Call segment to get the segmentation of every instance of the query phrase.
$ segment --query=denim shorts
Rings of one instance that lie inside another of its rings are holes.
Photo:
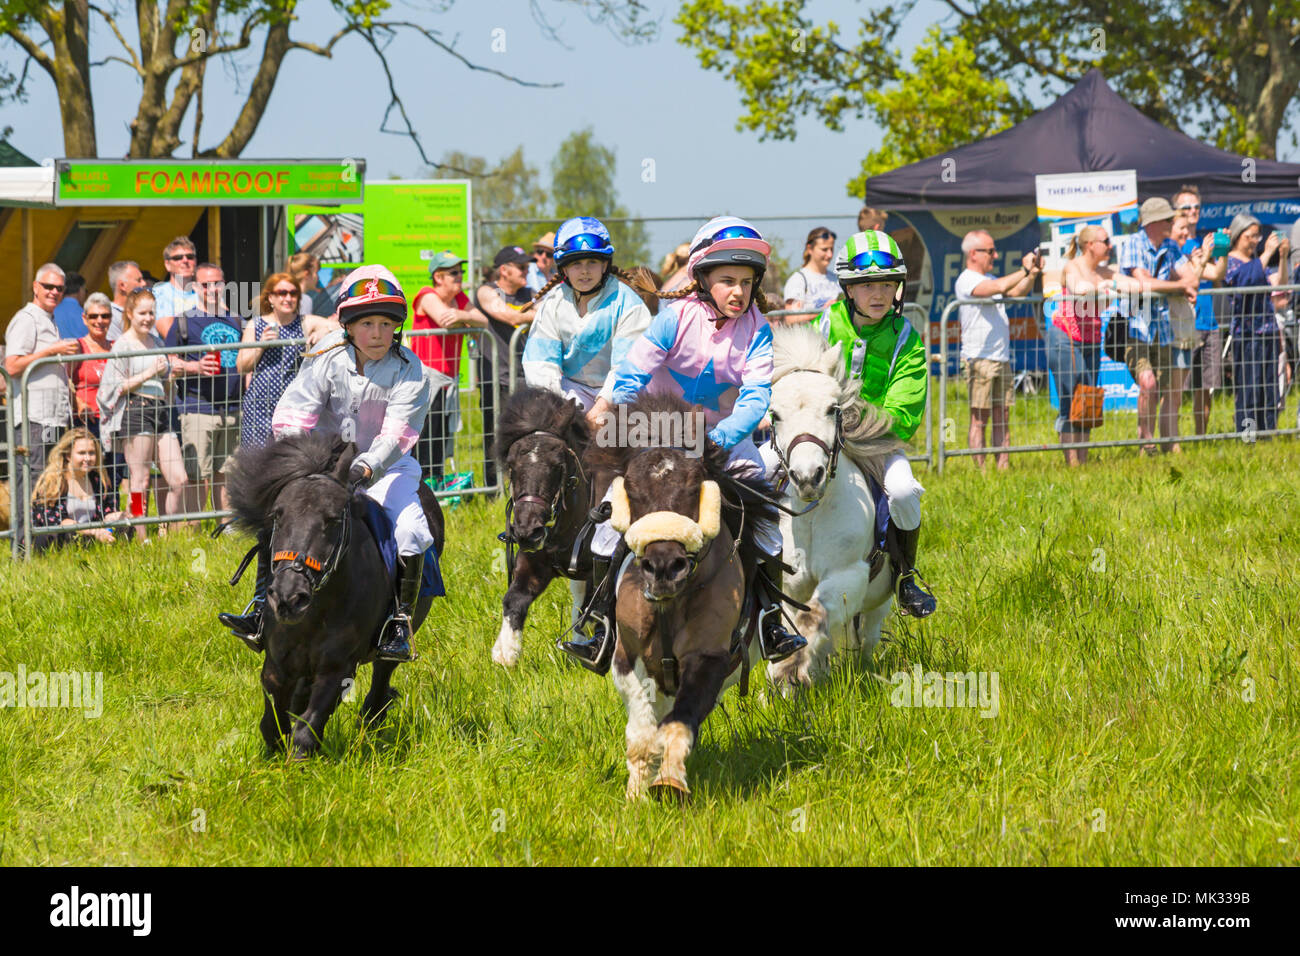
[[[1086,430],[1080,425],[1070,421],[1069,416],[1075,388],[1079,384],[1096,386],[1098,377],[1101,348],[1100,343],[1086,343],[1074,342],[1056,325],[1049,323],[1046,330],[1046,344],[1047,362],[1055,380],[1058,399],[1058,415],[1055,426],[1058,433],[1080,433]]]
[[[1189,370],[1192,366],[1192,361],[1193,349],[1188,348],[1186,349],[1175,347],[1171,347],[1171,368]]]

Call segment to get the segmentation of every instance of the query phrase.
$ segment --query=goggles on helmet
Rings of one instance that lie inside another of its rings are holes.
[[[717,242],[729,239],[740,238],[762,240],[761,234],[752,228],[745,226],[730,226],[703,240],[690,251],[695,252],[708,247]]]
[[[863,270],[872,265],[886,269],[901,265],[902,261],[901,257],[896,256],[889,252],[881,250],[872,250],[860,253],[848,262],[848,268],[855,271]]]
[[[382,278],[365,278],[357,281],[347,287],[340,301],[343,305],[347,305],[349,299],[376,296],[392,296],[404,298],[403,292],[397,285]]]

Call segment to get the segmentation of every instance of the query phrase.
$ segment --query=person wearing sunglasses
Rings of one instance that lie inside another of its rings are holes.
[[[416,448],[416,457],[423,473],[436,483],[444,477],[444,462],[454,449],[455,423],[459,416],[459,379],[463,334],[449,334],[456,330],[487,327],[487,317],[471,305],[462,288],[466,259],[449,251],[441,251],[429,261],[430,285],[422,287],[413,298],[412,331],[436,330],[440,333],[410,337],[410,347],[428,369],[451,380],[433,391],[424,433]]]
[[[904,442],[910,442],[923,417],[929,382],[926,355],[921,337],[901,313],[907,270],[899,245],[884,231],[859,232],[849,238],[836,263],[836,274],[846,296],[822,313],[819,321],[821,333],[832,344],[841,346],[849,378],[859,380],[861,398],[890,414],[894,421],[893,433]],[[915,567],[921,520],[920,496],[925,489],[916,481],[905,453],[897,452],[885,461],[883,487],[890,509],[887,542],[899,607],[903,612],[918,617],[930,616],[937,607],[936,599],[925,586]]]
[[[1223,387],[1223,342],[1215,312],[1215,297],[1203,292],[1214,284],[1202,275],[1195,304],[1194,342],[1190,358],[1190,368],[1187,372],[1187,386],[1192,394],[1194,428],[1197,435],[1207,434],[1213,395]],[[1171,201],[1176,212],[1186,218],[1189,234],[1179,245],[1184,256],[1191,259],[1198,249],[1205,247],[1200,257],[1208,263],[1213,261],[1213,243],[1205,243],[1196,237],[1202,207],[1199,189],[1195,184],[1184,184]]]
[[[378,659],[401,662],[411,660],[412,613],[423,581],[425,559],[434,542],[418,493],[421,480],[421,468],[411,455],[424,425],[433,386],[416,354],[401,344],[401,330],[408,317],[407,300],[398,280],[382,265],[358,267],[346,278],[337,311],[342,328],[324,337],[276,404],[271,427],[276,438],[305,433],[336,433],[355,443],[358,452],[349,468],[348,483],[364,488],[364,493],[383,508],[393,526],[400,570],[397,586],[397,606],[383,626],[377,651]],[[263,610],[271,569],[270,537],[260,540],[253,607],[244,615],[221,614],[220,620],[251,647],[260,651]],[[439,375],[435,386],[442,387],[451,380]],[[430,565],[431,585],[438,578]]]
[[[74,394],[74,415],[77,423],[99,439],[101,419],[97,396],[113,342],[107,338],[113,315],[109,298],[102,293],[92,293],[85,301],[83,319],[88,333],[77,341],[82,354],[103,354],[104,358],[84,360],[68,367]],[[105,452],[103,466],[110,481],[108,487],[116,491],[126,476],[126,464],[119,452]]]
[[[198,307],[197,293],[194,284],[197,262],[196,247],[187,236],[178,236],[168,243],[163,252],[164,266],[169,276],[168,280],[156,284],[153,289],[157,312],[155,330],[160,337],[165,337],[177,315]]]
[[[550,231],[537,238],[532,249],[532,261],[529,265],[526,285],[531,292],[537,293],[556,276],[555,242],[556,232]]]
[[[824,227],[817,227],[808,234],[803,252],[802,267],[790,276],[783,288],[784,308],[788,310],[804,310],[805,314],[788,315],[782,319],[787,324],[805,323],[816,317],[841,295],[840,285],[828,272],[834,253],[835,234]]]
[[[768,469],[751,436],[767,413],[771,395],[772,331],[763,313],[770,307],[760,288],[772,247],[750,223],[734,217],[718,217],[705,224],[693,237],[688,267],[692,281],[677,292],[650,288],[640,290],[668,300],[614,371],[609,404],[629,404],[645,390],[677,396],[703,407],[710,441],[729,452],[731,463],[740,471],[763,476]],[[754,596],[761,605],[759,639],[762,657],[775,663],[806,646],[806,639],[782,626],[779,596],[782,580],[782,538],[775,522],[761,518],[755,522],[755,538],[764,577],[774,590],[754,582]],[[608,626],[616,588],[606,585],[592,603],[589,615],[597,623],[591,640],[564,642],[562,648],[593,673],[607,673],[613,652],[612,628]],[[610,575],[616,574],[628,546],[607,521],[597,527],[591,546],[593,556]]]
[[[143,275],[137,263],[129,260],[121,260],[110,264],[108,271],[108,282],[112,299],[112,309],[113,317],[108,332],[108,339],[111,344],[121,335],[124,329],[123,316],[124,306],[128,295],[137,288],[144,284]]]
[[[69,381],[64,364],[53,363],[38,366],[29,377],[28,407],[24,408],[17,390],[10,397],[12,421],[18,443],[28,448],[28,455],[18,457],[19,476],[26,482],[20,493],[29,497],[33,479],[44,469],[48,453],[58,441],[61,433],[72,422]],[[76,338],[61,338],[54,320],[54,311],[62,298],[65,286],[65,271],[55,263],[47,263],[37,268],[32,285],[32,300],[12,316],[5,333],[6,353],[4,361],[6,371],[17,383],[28,366],[40,358],[77,354],[79,347]],[[14,505],[12,525],[21,547],[28,513],[26,507]]]

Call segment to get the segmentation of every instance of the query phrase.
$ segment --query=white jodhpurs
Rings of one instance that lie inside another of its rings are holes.
[[[920,497],[924,489],[915,478],[905,454],[901,453],[892,454],[885,462],[883,490],[888,500],[892,524],[901,530],[906,531],[918,528],[921,521]]]
[[[398,554],[404,557],[424,553],[434,542],[417,493],[421,477],[419,464],[407,453],[365,490],[366,494],[380,505],[394,524]]]
[[[560,384],[560,391],[563,396],[581,404],[584,410],[589,412],[599,396],[599,389],[584,384],[571,379],[566,376],[562,376]]]
[[[755,544],[768,556],[780,556],[783,546],[778,524],[771,519],[761,518],[754,521]],[[764,459],[751,440],[746,439],[732,448],[728,464],[732,465],[738,462],[747,462],[751,467],[740,472],[747,477],[767,472]],[[621,535],[606,521],[598,525],[593,534],[592,551],[594,555],[606,558],[611,557]],[[610,501],[610,492],[607,491],[603,501]]]

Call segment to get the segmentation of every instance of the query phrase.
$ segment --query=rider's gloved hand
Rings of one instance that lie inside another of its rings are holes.
[[[361,487],[365,486],[371,476],[372,472],[365,464],[358,462],[354,462],[350,468],[348,478],[349,484],[354,490]]]

